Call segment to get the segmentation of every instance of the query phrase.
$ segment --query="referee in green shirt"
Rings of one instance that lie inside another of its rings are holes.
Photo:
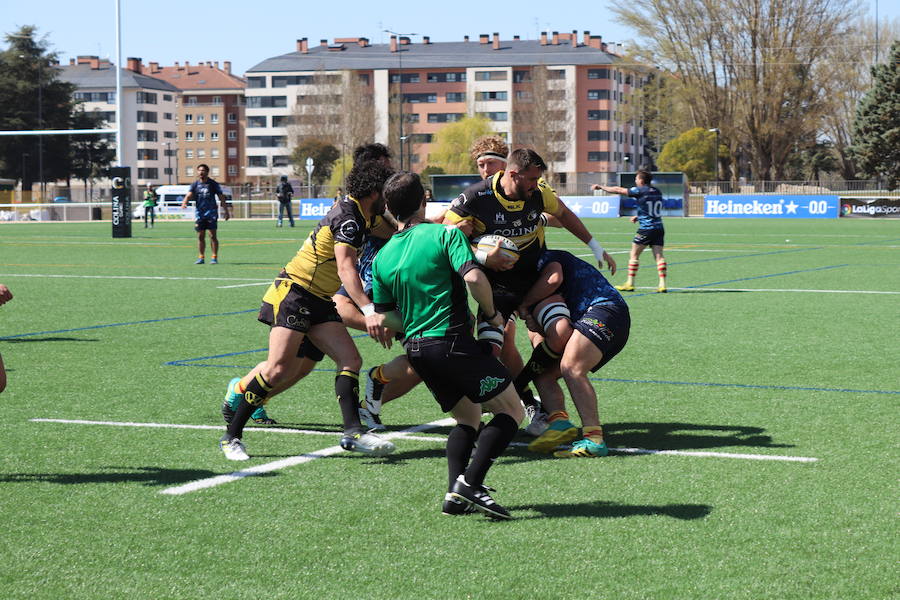
[[[489,467],[507,448],[524,416],[522,404],[511,383],[512,379],[502,363],[479,345],[473,336],[474,319],[468,308],[467,288],[491,323],[502,328],[503,318],[494,308],[491,286],[475,259],[466,236],[456,227],[430,223],[425,218],[424,190],[417,174],[399,171],[386,182],[383,192],[388,208],[400,223],[400,229],[379,252],[373,264],[373,302],[384,323],[391,311],[398,311],[406,337],[404,344],[410,364],[427,386],[445,413],[449,411],[458,423],[448,435],[447,450],[449,488],[442,505],[444,514],[463,514],[476,509],[493,518],[510,519],[510,513],[492,499],[483,483]],[[479,434],[482,410],[495,414]]]

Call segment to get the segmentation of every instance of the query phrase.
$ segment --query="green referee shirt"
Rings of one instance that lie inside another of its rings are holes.
[[[458,334],[471,334],[474,322],[468,307],[468,293],[463,277],[470,269],[479,268],[466,237],[457,227],[428,223],[418,223],[395,234],[378,253],[373,263],[373,300],[379,313],[397,309],[401,314],[406,338],[439,337]]]

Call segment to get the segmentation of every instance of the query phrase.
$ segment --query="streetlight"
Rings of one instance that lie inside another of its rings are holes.
[[[713,158],[714,164],[715,179],[718,184],[719,179],[718,162],[719,135],[720,130],[717,128],[712,128],[707,131],[715,133],[715,142]]]
[[[401,40],[402,37],[418,35],[417,33],[400,33],[386,29],[382,30],[397,37],[398,69],[399,106],[399,127],[400,149],[399,155],[400,169],[403,170],[403,143],[405,139],[403,131],[403,102],[404,100],[402,90],[402,54],[403,50]]]

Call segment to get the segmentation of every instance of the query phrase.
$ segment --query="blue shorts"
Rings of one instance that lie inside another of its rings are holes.
[[[639,229],[633,239],[633,243],[645,246],[664,246],[664,238],[665,232],[663,228],[655,228],[653,229]]]
[[[572,324],[574,329],[578,331],[590,340],[603,354],[601,361],[590,370],[596,372],[624,348],[629,336],[630,326],[630,314],[627,306],[620,304],[604,304],[592,306],[584,313],[580,319]]]
[[[217,231],[217,218],[200,218],[195,220],[195,231],[199,232],[204,230]]]

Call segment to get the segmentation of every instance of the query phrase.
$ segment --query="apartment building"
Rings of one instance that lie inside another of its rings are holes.
[[[603,179],[603,174],[632,168],[646,157],[642,124],[636,111],[626,110],[635,89],[641,85],[642,74],[624,61],[614,47],[588,31],[542,33],[539,40],[500,40],[498,33],[480,35],[476,41],[466,36],[462,42],[431,42],[427,35],[417,42],[408,37],[391,36],[389,44],[371,44],[367,38],[340,38],[311,47],[306,37],[297,41],[296,51],[262,61],[247,72],[247,176],[263,177],[290,173],[290,148],[298,136],[339,137],[340,124],[362,109],[372,126],[372,138],[390,146],[398,156],[403,155],[403,167],[418,171],[427,166],[435,135],[443,126],[467,116],[481,115],[514,146],[533,146],[549,161],[559,184],[591,183]],[[348,108],[347,90],[372,98],[367,105]]]
[[[175,180],[179,183],[191,183],[196,177],[195,167],[201,163],[209,164],[211,177],[224,182],[241,182],[246,178],[242,169],[245,163],[244,148],[245,106],[245,80],[232,74],[230,61],[225,61],[220,69],[218,61],[192,65],[186,60],[183,65],[177,62],[172,66],[161,66],[155,62],[134,65],[139,72],[160,79],[177,88],[181,94],[176,112],[177,132],[177,143],[171,144],[176,175]]]
[[[58,66],[60,79],[76,86],[75,99],[82,102],[85,110],[89,112],[99,112],[109,127],[117,127],[121,130],[123,164],[132,167],[132,178],[135,185],[167,183],[166,167],[168,158],[164,152],[164,142],[176,140],[176,103],[179,91],[176,87],[160,79],[142,74],[132,68],[136,59],[129,59],[129,68],[121,68],[122,100],[122,112],[121,123],[116,120],[116,67],[107,60],[94,56],[79,56],[67,65]],[[115,147],[115,135],[110,135],[111,142]]]

